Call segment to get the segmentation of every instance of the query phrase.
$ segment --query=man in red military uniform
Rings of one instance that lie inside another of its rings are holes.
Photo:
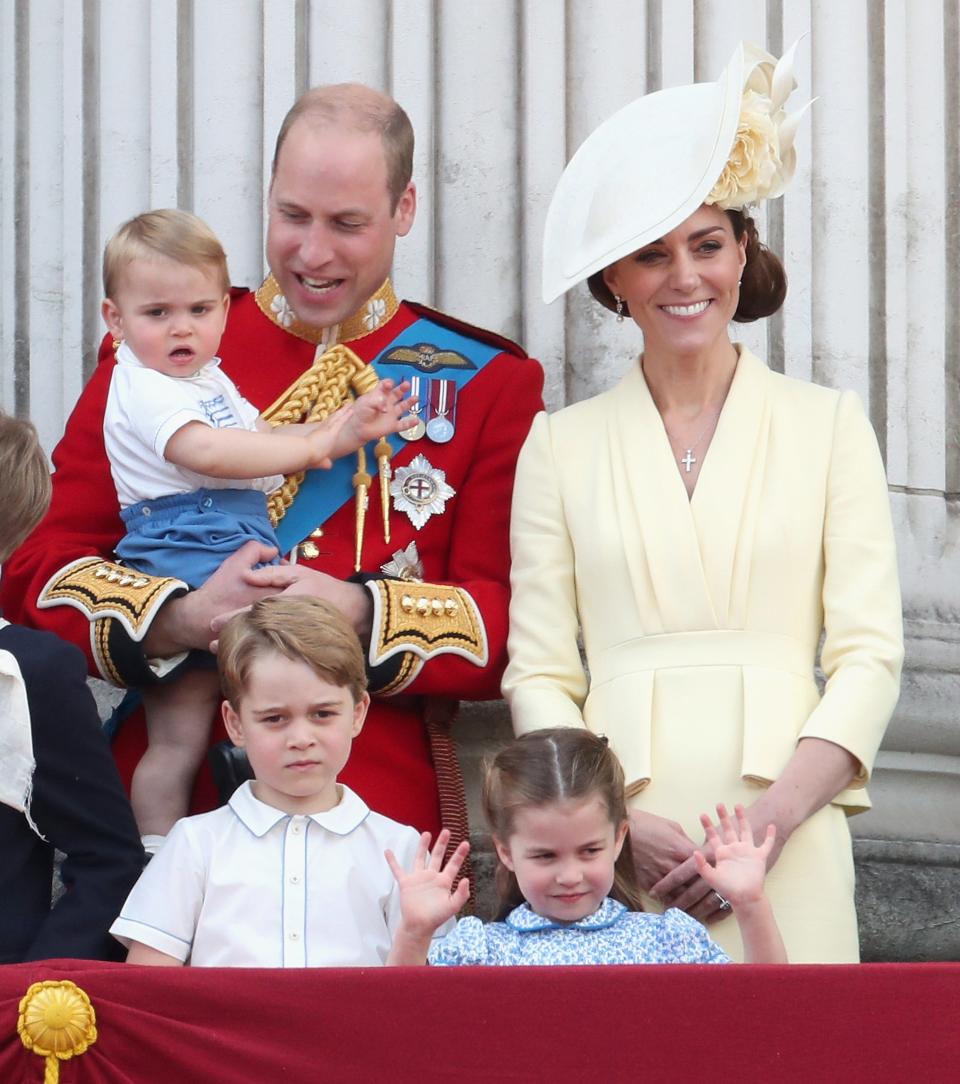
[[[405,113],[392,100],[368,88],[346,85],[307,92],[289,113],[279,135],[270,190],[267,253],[272,273],[256,292],[235,290],[220,353],[223,367],[244,396],[277,421],[321,416],[341,403],[352,379],[371,363],[379,374],[418,381],[421,401],[419,423],[394,443],[389,469],[380,443],[357,461],[307,475],[277,529],[295,564],[254,569],[265,554],[250,542],[199,590],[188,592],[182,582],[134,574],[111,559],[123,528],[103,446],[103,414],[114,358],[109,340],[54,453],[54,500],[48,516],[3,570],[2,607],[9,618],[53,630],[85,649],[92,672],[118,685],[135,687],[160,680],[211,640],[213,618],[279,589],[315,593],[339,605],[368,644],[373,707],[342,778],[379,812],[435,833],[443,820],[458,835],[464,830],[462,793],[448,734],[453,701],[497,697],[505,657],[509,571],[508,522],[516,457],[541,400],[541,367],[510,342],[394,296],[389,277],[395,242],[412,227],[417,197],[411,181],[413,134]],[[127,775],[144,749],[143,723],[123,726],[114,747]],[[200,809],[213,803],[212,787],[201,780],[194,804]]]

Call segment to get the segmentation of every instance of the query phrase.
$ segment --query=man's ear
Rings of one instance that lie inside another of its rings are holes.
[[[411,180],[399,199],[394,214],[396,236],[401,237],[407,235],[412,227],[415,217],[417,202],[416,185]]]
[[[238,715],[228,700],[223,700],[221,707],[221,711],[223,720],[227,734],[234,745],[242,748],[245,744],[245,739],[243,729]]]
[[[511,872],[515,872],[515,869],[510,850],[509,845],[495,836],[494,835],[493,840],[497,855],[502,864]]]

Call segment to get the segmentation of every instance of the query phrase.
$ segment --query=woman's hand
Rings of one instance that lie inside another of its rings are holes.
[[[692,860],[696,845],[685,833],[679,823],[645,811],[631,809],[628,813],[630,828],[630,842],[640,888],[647,892],[680,865]],[[691,877],[696,872],[691,868]]]
[[[459,912],[469,899],[469,881],[465,878],[454,888],[457,877],[469,850],[469,843],[463,840],[444,865],[443,859],[450,837],[449,831],[445,829],[439,833],[435,848],[430,852],[431,835],[425,832],[421,835],[411,870],[405,871],[391,850],[386,850],[385,856],[399,888],[402,919],[387,961],[391,965],[419,965],[425,962],[431,938],[438,928]]]
[[[699,849],[693,855],[698,873],[714,892],[736,909],[743,904],[755,903],[762,898],[768,858],[772,851],[776,834],[775,825],[767,824],[761,844],[756,844],[753,830],[743,806],[739,804],[735,807],[736,823],[731,819],[723,803],[717,805],[719,832],[708,814],[702,814],[700,819],[705,831],[706,843],[713,853],[713,865]]]

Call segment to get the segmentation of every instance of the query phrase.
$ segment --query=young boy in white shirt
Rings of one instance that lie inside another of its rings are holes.
[[[102,315],[115,340],[116,358],[104,418],[104,441],[126,531],[115,552],[130,567],[150,575],[174,577],[199,588],[230,554],[252,539],[275,553],[279,545],[268,515],[267,494],[282,484],[284,475],[323,466],[371,441],[403,428],[408,385],[382,381],[322,422],[271,427],[222,370],[216,356],[229,307],[229,278],[225,252],[208,225],[183,210],[163,209],[142,213],[119,227],[104,249]],[[209,724],[218,701],[218,684],[212,668],[189,669],[172,681],[143,690],[149,746],[133,774],[130,797],[147,852],[155,852],[173,823],[188,812],[191,787],[208,745]]]
[[[274,596],[233,617],[220,636],[218,661],[225,697],[222,714],[230,739],[246,751],[257,779],[241,785],[224,808],[178,821],[132,891],[110,931],[129,948],[129,964],[272,967],[383,965],[400,922],[399,893],[383,852],[389,848],[407,869],[413,864],[421,838],[415,830],[371,811],[357,794],[336,780],[364,723],[369,702],[362,650],[352,627],[331,604],[307,596]],[[450,833],[442,831],[436,843],[445,849]]]

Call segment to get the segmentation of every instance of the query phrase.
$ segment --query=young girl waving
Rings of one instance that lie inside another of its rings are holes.
[[[412,871],[404,871],[390,851],[386,856],[400,889],[402,919],[387,963],[397,965],[483,965],[691,963],[724,963],[730,961],[697,920],[674,908],[661,915],[641,911],[629,840],[622,767],[604,739],[581,728],[563,727],[529,732],[497,754],[484,778],[483,801],[499,861],[495,877],[500,899],[498,921],[486,924],[473,917],[463,918],[448,936],[430,944],[436,929],[463,907],[469,891],[465,880],[452,889],[469,845],[463,843],[444,866],[445,832],[430,854],[428,833],[422,836]],[[717,808],[719,826],[703,815],[708,857],[697,852],[697,871],[732,908],[740,926],[747,963],[783,963],[786,956],[772,910],[763,890],[766,862],[774,841],[773,825],[757,847],[742,807],[737,806],[735,822],[722,805]]]

